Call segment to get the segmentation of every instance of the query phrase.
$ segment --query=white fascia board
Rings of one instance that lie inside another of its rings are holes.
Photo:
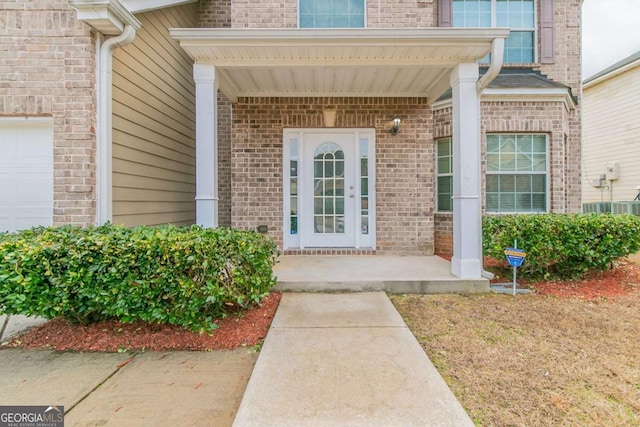
[[[230,44],[237,45],[303,45],[326,44],[328,40],[333,40],[340,45],[367,45],[373,42],[377,45],[390,45],[419,44],[431,43],[436,46],[448,42],[463,45],[475,42],[491,44],[493,39],[508,36],[510,30],[501,28],[445,28],[399,29],[388,28],[380,29],[300,29],[296,28],[278,29],[255,29],[239,28],[235,29],[203,28],[175,28],[170,30],[171,36],[176,40],[194,42],[198,41],[222,46]]]
[[[588,81],[588,82],[583,84],[583,90],[613,78],[634,68],[640,66],[640,58],[639,60],[632,62],[614,70],[593,80]]]
[[[482,93],[481,101],[492,101],[496,100],[503,101],[507,98],[516,101],[529,101],[538,102],[547,101],[556,102],[560,101],[564,102],[566,109],[571,110],[575,109],[576,105],[568,89],[560,88],[546,88],[542,89],[530,88],[486,88]]]
[[[131,25],[136,31],[141,27],[141,23],[117,0],[71,0],[69,4],[76,9],[78,20],[83,21],[100,33],[106,35],[118,35],[122,33],[126,25]]]
[[[570,95],[568,89],[556,88],[537,89],[533,88],[487,88],[482,92],[481,101],[519,101],[542,102],[546,101],[555,102],[564,102],[566,110],[571,110],[575,109],[576,105],[573,99]],[[452,99],[445,99],[433,103],[431,108],[435,111],[452,107]]]
[[[452,102],[452,98],[448,98],[443,100],[437,101],[432,104],[432,110],[435,111],[442,110],[448,108],[452,108],[453,104]]]
[[[141,13],[154,10],[165,8],[178,6],[190,3],[194,3],[199,0],[121,0],[121,3],[132,13]]]

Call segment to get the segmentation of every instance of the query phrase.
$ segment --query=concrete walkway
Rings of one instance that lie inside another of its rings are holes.
[[[324,426],[459,426],[474,426],[385,294],[380,291],[342,294],[302,293],[285,293],[259,356],[243,348],[232,351],[204,352],[86,353],[7,349],[0,349],[0,405],[64,405],[66,426],[114,425],[119,426],[232,426]],[[32,326],[28,319],[17,318],[12,333],[20,327]]]
[[[255,366],[234,423],[236,427],[255,426],[450,426],[461,427],[474,425],[428,358],[386,295],[381,292],[340,294],[284,294],[272,325]]]

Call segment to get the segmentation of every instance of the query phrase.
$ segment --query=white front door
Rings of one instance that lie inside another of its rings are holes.
[[[299,221],[302,241],[306,247],[354,247],[356,233],[355,202],[360,199],[356,192],[355,172],[356,174],[355,141],[353,133],[323,133],[319,134],[305,134],[303,143],[301,172],[302,176],[303,205]]]
[[[283,152],[283,190],[283,245],[285,249],[306,248],[376,248],[375,167],[375,129],[333,129],[321,128],[317,129],[286,129],[284,133]]]

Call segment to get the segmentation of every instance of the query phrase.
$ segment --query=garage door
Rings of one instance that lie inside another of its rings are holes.
[[[0,231],[14,231],[29,228],[40,225],[47,226],[52,225],[53,217],[53,125],[51,119],[30,118],[28,119],[0,119]]]

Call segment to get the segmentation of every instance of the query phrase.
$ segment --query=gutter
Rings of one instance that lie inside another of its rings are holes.
[[[98,79],[97,106],[96,177],[97,196],[96,217],[96,223],[100,225],[112,220],[112,101],[112,67],[113,51],[117,48],[130,44],[136,36],[136,29],[131,25],[127,24],[121,34],[103,41],[99,49],[96,74]]]
[[[504,50],[505,38],[499,37],[492,40],[491,59],[490,66],[485,74],[480,77],[477,83],[478,101],[479,105],[480,103],[481,94],[495,78],[499,73],[502,67],[504,58]],[[493,273],[485,270],[483,264],[483,258],[481,261],[482,266],[481,271],[481,276],[491,281],[495,277]],[[480,239],[480,254],[483,254],[482,245],[482,239]],[[481,214],[479,218],[483,218]],[[482,230],[482,224],[480,228]]]

